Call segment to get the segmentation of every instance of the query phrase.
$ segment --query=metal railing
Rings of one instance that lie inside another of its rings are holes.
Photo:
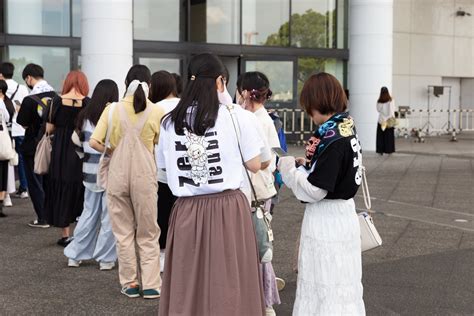
[[[442,110],[429,110],[409,109],[409,107],[401,107],[398,112],[398,125],[396,129],[397,136],[410,136],[413,130],[419,131],[424,135],[437,135],[450,133],[454,130],[458,133],[465,131],[474,131],[474,110],[470,109]],[[315,128],[314,124],[309,116],[302,109],[294,109],[282,108],[273,110],[278,113],[282,121],[285,134],[288,142],[292,143],[303,144],[312,134]]]
[[[413,130],[419,131],[425,135],[439,135],[454,132],[459,133],[465,131],[474,131],[474,110],[470,109],[462,109],[442,110],[436,109],[432,110],[420,109],[408,109],[406,106],[399,109],[399,116],[398,120],[397,133],[401,136],[409,134]]]

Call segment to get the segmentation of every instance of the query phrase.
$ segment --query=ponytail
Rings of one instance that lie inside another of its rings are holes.
[[[136,114],[137,114],[145,110],[146,109],[147,101],[145,93],[140,83],[134,93],[133,106]]]

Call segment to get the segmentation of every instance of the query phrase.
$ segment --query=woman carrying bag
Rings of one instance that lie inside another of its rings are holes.
[[[157,142],[160,128],[160,122],[163,116],[163,109],[147,100],[151,78],[150,70],[145,66],[141,65],[133,65],[128,73],[125,82],[127,88],[125,96],[120,102],[109,105],[103,112],[91,137],[90,146],[100,152],[108,151],[111,155],[106,189],[109,214],[113,232],[116,239],[119,268],[119,277],[122,288],[121,293],[131,298],[136,298],[142,294],[145,299],[154,299],[159,297],[161,284],[159,259],[160,251],[158,240],[160,232],[157,222],[157,189],[156,166],[153,153],[154,146]],[[106,142],[107,129],[110,129],[110,148]],[[109,112],[111,119],[109,123]]]
[[[15,110],[12,101],[7,97],[6,93],[8,88],[7,84],[4,80],[0,80],[0,129],[1,137],[5,137],[1,141],[2,147],[0,150],[5,151],[5,155],[8,150],[10,157],[14,152],[12,145],[12,140],[9,128],[11,126],[13,117]],[[0,160],[0,218],[8,216],[3,213],[4,200],[6,196],[8,187],[9,167],[9,162],[12,157],[10,159],[4,160]]]
[[[376,152],[382,156],[384,153],[389,154],[395,152],[395,138],[394,134],[396,118],[395,120],[395,107],[394,102],[391,96],[387,87],[382,87],[381,89],[379,98],[376,105],[379,115],[377,127],[376,142]]]
[[[83,260],[96,259],[99,263],[100,270],[109,270],[113,268],[117,259],[115,240],[113,235],[107,208],[106,195],[105,191],[97,185],[97,178],[98,164],[101,153],[93,149],[89,145],[90,138],[103,111],[107,104],[118,101],[118,88],[115,82],[109,79],[104,79],[99,82],[93,92],[90,103],[80,114],[77,120],[78,144],[78,151],[83,157],[82,169],[83,173],[83,183],[85,188],[83,209],[82,214],[75,228],[73,241],[64,249],[64,254],[68,259],[68,267],[79,267]]]
[[[264,315],[265,310],[259,272],[259,265],[255,235],[248,200],[240,189],[244,179],[242,160],[250,171],[255,172],[261,168],[260,153],[263,143],[255,127],[244,110],[236,105],[231,114],[226,105],[219,102],[225,92],[224,66],[218,57],[210,53],[193,56],[188,67],[189,81],[176,108],[164,118],[161,129],[158,153],[158,168],[166,169],[169,188],[178,199],[174,206],[170,219],[166,250],[166,260],[163,279],[163,295],[160,302],[159,315],[194,315],[198,316],[227,315]],[[240,125],[240,134],[235,133],[232,114]]]
[[[360,226],[353,199],[362,181],[362,155],[353,119],[347,113],[347,100],[341,85],[334,76],[326,73],[318,73],[310,77],[305,83],[299,100],[305,111],[318,127],[314,134],[315,150],[307,166],[305,157],[297,159],[302,166],[296,169],[294,157],[281,157],[278,166],[284,182],[293,192],[298,199],[307,203],[302,224],[299,251],[297,288],[293,312],[294,316],[319,315],[365,315],[363,297]]]

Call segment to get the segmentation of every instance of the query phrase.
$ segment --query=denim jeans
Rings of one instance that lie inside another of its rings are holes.
[[[25,169],[25,164],[23,154],[20,153],[19,149],[23,142],[24,138],[24,136],[15,136],[17,137],[13,137],[15,142],[15,148],[17,152],[19,157],[18,170],[19,180],[20,184],[19,189],[20,192],[27,191],[28,187],[28,184]]]

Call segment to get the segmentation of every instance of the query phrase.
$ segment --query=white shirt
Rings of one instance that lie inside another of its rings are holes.
[[[270,198],[277,194],[274,184],[274,178],[273,173],[276,168],[276,155],[272,153],[270,166],[263,170],[258,171],[257,174],[251,173],[251,180],[259,200],[265,200]],[[261,108],[254,112],[259,124],[262,128],[265,140],[268,145],[269,149],[276,147],[281,147],[276,129],[272,119],[264,107],[262,106]],[[254,200],[253,196],[251,200]]]
[[[242,161],[239,150],[237,136],[233,126],[232,118],[226,106],[220,106],[215,126],[207,131],[205,136],[198,136],[193,134],[179,135],[175,133],[173,123],[164,122],[161,127],[158,149],[158,168],[166,168],[168,184],[174,195],[180,197],[202,195],[222,192],[229,189],[233,190],[241,188],[243,184]],[[234,113],[240,127],[240,145],[244,161],[246,162],[260,155],[262,148],[264,144],[257,131],[254,124],[244,110],[238,106],[234,106]]]
[[[169,99],[165,99],[156,103],[156,105],[160,106],[164,109],[164,113],[165,115],[172,111],[176,107],[180,100],[179,98],[171,98]],[[157,176],[158,182],[165,183],[167,183],[167,178],[166,171],[160,168],[157,168]],[[155,158],[157,166],[158,166],[158,147],[156,144],[155,149]]]
[[[3,100],[0,100],[0,113],[2,117],[0,119],[0,125],[2,122],[2,120],[7,124],[10,119],[10,115]]]
[[[379,113],[379,117],[378,122],[381,124],[386,121],[390,118],[395,117],[395,107],[394,102],[393,100],[385,103],[377,103],[377,110]]]
[[[12,101],[15,108],[15,113],[13,117],[12,132],[12,137],[24,136],[25,130],[21,125],[17,124],[16,120],[18,112],[18,108],[21,104],[23,100],[29,93],[27,88],[23,85],[18,84],[15,80],[11,79],[5,79],[8,87],[6,94],[10,99],[14,92],[15,95]]]

